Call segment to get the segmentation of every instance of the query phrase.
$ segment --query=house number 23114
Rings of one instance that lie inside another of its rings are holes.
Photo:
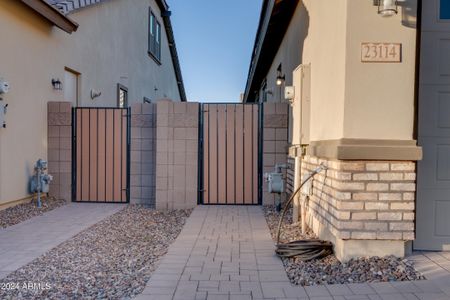
[[[395,63],[400,63],[402,56],[402,45],[399,43],[361,43],[361,61],[367,63],[375,62],[374,63],[380,62]]]

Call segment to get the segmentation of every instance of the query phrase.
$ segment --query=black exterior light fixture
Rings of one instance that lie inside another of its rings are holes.
[[[396,0],[374,0],[374,5],[378,7],[378,14],[382,16],[383,17],[390,17],[395,15],[398,14],[398,1]]]
[[[277,69],[277,73],[276,84],[277,86],[281,86],[285,81],[285,75],[282,74],[282,68],[281,64],[280,64]]]
[[[62,84],[60,80],[58,79],[52,79],[52,81],[51,82],[54,90],[62,90]]]

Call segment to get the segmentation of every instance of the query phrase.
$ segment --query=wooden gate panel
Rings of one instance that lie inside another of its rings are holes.
[[[98,110],[89,110],[89,170],[89,199],[98,199],[98,175],[97,171],[98,165],[98,158],[97,160],[98,152]]]
[[[236,192],[235,204],[244,204],[244,166],[243,164],[244,158],[242,149],[244,144],[244,105],[236,105],[236,131],[235,135],[236,145],[235,149],[236,165],[236,171],[235,169],[236,177]]]
[[[252,184],[253,188],[253,201],[258,201],[258,178],[259,174],[258,169],[258,164],[259,162],[258,158],[260,154],[259,147],[258,148],[259,142],[259,115],[258,106],[254,105],[253,106],[253,123],[252,121],[253,129],[253,147],[254,147],[252,151],[253,155],[253,165],[252,169],[253,173],[252,180],[253,180]]]
[[[129,160],[129,109],[109,108],[74,108],[74,123],[75,133],[74,142],[75,160],[73,166],[75,173],[73,187],[74,201],[81,202],[102,202],[125,203],[129,201],[129,174],[128,170]]]
[[[258,182],[259,170],[258,161],[259,146],[258,111],[258,105],[230,104],[203,104],[202,111],[203,132],[202,133],[203,157],[201,169],[203,171],[202,178],[202,199],[204,204],[242,204],[253,205],[259,203]]]
[[[89,199],[89,175],[90,177],[89,168],[89,110],[84,110],[80,113],[82,114],[81,121],[82,119],[81,134],[81,143],[82,149],[80,155],[85,159],[81,159],[81,196],[80,201],[87,201],[83,199]]]
[[[217,151],[218,153],[217,144],[217,118],[218,120],[217,111],[217,105],[209,105],[209,115],[210,119],[209,134],[209,143],[210,147],[209,156],[209,184],[208,188],[209,194],[209,203],[215,204],[218,203],[217,198],[218,186],[218,182],[217,165],[218,167],[217,158]]]
[[[202,174],[208,174],[208,176],[204,176],[203,181],[205,187],[209,187],[210,183],[209,178],[209,161],[210,163],[209,154],[209,125],[210,127],[209,120],[209,114],[205,114],[204,121],[203,119],[204,130],[205,128],[203,135],[204,142],[203,143],[203,152],[204,158],[203,163]],[[207,190],[203,189],[202,193],[203,197],[203,202],[206,204],[210,203],[209,202],[209,190]],[[204,111],[208,111],[210,108],[208,104],[204,104]]]
[[[97,169],[99,174],[106,174],[106,135],[100,136],[102,135],[98,134],[98,165]],[[98,176],[98,181],[97,185],[98,193],[97,200],[100,202],[106,202],[106,176]],[[102,132],[102,133],[106,131],[106,111],[102,109],[103,110],[98,110],[98,123],[97,130],[98,128],[98,133]]]
[[[122,143],[121,138],[122,140],[122,122],[121,124],[122,115],[120,110],[114,110],[114,120],[113,143],[113,155],[114,159],[113,168],[113,184],[114,190],[113,195],[114,199],[120,199],[121,203],[122,191],[121,181],[122,173]]]
[[[253,174],[252,170],[253,166],[252,162],[253,160],[253,140],[252,115],[252,105],[244,105],[244,146],[243,150],[244,154],[244,204],[251,204],[253,201],[253,195],[252,178]]]
[[[123,122],[128,120],[127,116],[129,111],[125,110],[121,110],[122,125],[121,138],[122,153],[121,154],[122,158],[121,162],[122,166],[122,178],[121,176],[122,181],[121,184],[122,188],[121,193],[121,197],[122,201],[127,199],[127,191],[128,193],[127,185],[128,175],[130,171],[127,164],[128,158],[127,144],[128,145],[126,138],[129,133],[128,130],[128,122]],[[123,159],[124,154],[125,155],[125,159]],[[125,141],[124,139],[125,136]]]
[[[218,126],[217,130],[218,146],[217,152],[218,154],[218,166],[217,170],[218,176],[218,198],[217,202],[220,204],[227,204],[226,194],[227,182],[226,174],[227,170],[226,165],[226,150],[227,152],[226,143],[226,105],[218,105]]]
[[[236,201],[235,184],[236,177],[235,170],[236,165],[235,154],[235,106],[227,105],[226,120],[226,155],[226,174],[227,180],[226,184],[227,188],[227,199],[233,200],[234,202]]]
[[[114,115],[114,110],[106,110],[106,128],[105,132],[106,144],[106,149],[105,153],[106,157],[106,166],[105,179],[106,185],[105,196],[106,194],[105,202],[114,198],[113,191],[113,177],[114,167],[113,169],[114,161],[114,153],[113,149],[114,145],[113,140]]]

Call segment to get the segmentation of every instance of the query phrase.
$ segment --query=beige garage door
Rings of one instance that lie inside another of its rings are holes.
[[[416,236],[414,248],[420,250],[450,250],[450,0],[427,0],[423,2],[420,80],[419,103],[419,143],[424,149],[424,159],[418,163],[418,182]]]

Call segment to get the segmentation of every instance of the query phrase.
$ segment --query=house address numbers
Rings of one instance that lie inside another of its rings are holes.
[[[384,62],[389,63],[400,63],[402,59],[402,44],[398,43],[361,43],[361,61],[365,63],[380,63]]]

